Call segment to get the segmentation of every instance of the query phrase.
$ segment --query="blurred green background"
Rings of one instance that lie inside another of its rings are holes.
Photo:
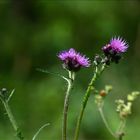
[[[109,84],[113,85],[114,89],[112,93],[106,100],[105,107],[105,115],[114,131],[118,126],[118,116],[115,110],[115,105],[114,100],[120,98],[125,98],[127,94],[134,90],[140,90],[140,2],[137,0],[115,0],[92,0],[88,1],[84,0],[53,1],[37,0],[0,0],[0,88],[5,87],[10,90],[16,89],[15,93],[10,103],[13,112],[27,140],[32,138],[37,129],[45,123],[49,122],[51,124],[41,132],[38,139],[43,140],[61,140],[61,125],[64,95],[66,88],[66,83],[61,78],[48,74],[41,73],[35,69],[39,68],[46,69],[50,71],[66,75],[67,73],[62,69],[61,64],[57,57],[57,53],[62,50],[68,49],[72,47],[85,54],[92,59],[96,53],[101,53],[101,47],[107,43],[112,36],[121,36],[126,39],[130,47],[128,51],[124,56],[123,60],[118,65],[114,64],[109,67],[98,80],[96,84],[98,88],[103,88],[105,84]],[[114,140],[108,132],[103,124],[98,112],[92,95],[88,103],[83,120],[79,140]],[[75,127],[77,117],[80,107],[82,99],[88,83],[92,75],[92,68],[87,69],[83,69],[78,73],[71,96],[68,123],[68,132],[69,139],[72,139]],[[125,140],[140,140],[140,111],[139,107],[140,99],[138,99],[133,106],[133,114],[129,118],[127,124]],[[15,140],[14,133],[8,119],[2,104],[0,104],[0,140]]]

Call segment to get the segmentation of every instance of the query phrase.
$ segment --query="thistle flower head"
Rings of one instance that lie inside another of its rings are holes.
[[[126,41],[119,37],[117,38],[115,37],[111,39],[110,42],[110,43],[103,47],[103,50],[106,54],[107,52],[110,53],[108,52],[117,53],[118,54],[123,53],[127,51],[128,46],[126,42]]]
[[[110,42],[110,45],[115,52],[117,53],[121,53],[126,52],[126,51],[128,47],[127,42],[126,44],[126,40],[125,42],[122,38],[117,37],[119,38],[112,38]]]
[[[76,52],[76,50],[72,48],[71,49],[64,51],[63,51],[58,54],[58,58],[62,61],[63,61],[63,64],[64,68],[65,68],[71,71],[77,71],[82,67],[89,67],[90,65],[90,63],[89,58],[88,58],[84,55],[83,55],[78,52]]]
[[[128,43],[127,45],[126,41],[119,37],[115,38],[117,37],[115,37],[111,39],[109,43],[110,44],[108,44],[102,48],[103,51],[105,55],[106,56],[113,62],[119,63],[117,62],[121,59],[121,55],[125,52],[126,52],[128,48]]]

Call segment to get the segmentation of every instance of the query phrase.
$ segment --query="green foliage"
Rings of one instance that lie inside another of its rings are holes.
[[[125,97],[128,92],[135,89],[139,91],[140,54],[139,46],[140,42],[139,29],[140,5],[138,0],[132,1],[72,1],[29,1],[22,1],[6,0],[0,2],[0,33],[1,37],[0,42],[0,87],[6,87],[10,90],[14,88],[16,91],[10,103],[14,114],[17,119],[19,124],[27,138],[31,139],[37,129],[45,122],[50,122],[51,124],[48,128],[39,134],[40,140],[56,140],[61,139],[61,117],[63,105],[64,91],[65,91],[64,82],[62,79],[52,75],[46,74],[36,71],[36,68],[46,68],[55,73],[65,74],[57,58],[57,53],[63,49],[73,47],[82,52],[91,58],[112,36],[123,36],[128,42],[130,47],[123,60],[119,65],[114,65],[104,73],[97,84],[100,89],[105,83],[113,85],[114,89],[113,93],[113,97],[107,97],[109,113],[114,115],[112,110],[113,106],[112,105],[113,100],[122,96]],[[112,140],[112,137],[106,133],[99,116],[96,116],[95,107],[92,101],[87,105],[87,114],[93,114],[93,118],[92,115],[88,115],[84,117],[80,140],[87,140],[96,139],[101,140],[104,138],[107,140]],[[84,69],[76,75],[78,80],[75,83],[76,90],[72,96],[73,100],[73,103],[69,110],[72,115],[69,116],[69,124],[73,124],[75,121],[76,112],[75,108],[79,109],[78,106],[81,102],[85,88],[91,76],[89,73],[91,73],[92,69]],[[0,139],[9,140],[15,140],[12,129],[9,124],[2,108],[2,104],[0,104]],[[140,138],[139,129],[134,129],[139,127],[139,119],[140,115],[139,104],[135,104],[134,109],[137,115],[133,114],[131,121],[137,123],[129,123],[127,140],[132,140],[134,135],[136,140]],[[73,136],[74,129],[71,125],[69,137]],[[114,125],[118,120],[112,117]],[[97,127],[95,129],[95,123]],[[128,133],[132,131],[134,133]]]

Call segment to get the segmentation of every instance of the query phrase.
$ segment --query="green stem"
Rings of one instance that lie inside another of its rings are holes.
[[[121,136],[119,136],[119,140],[122,140],[123,137]]]
[[[96,66],[95,72],[89,84],[85,94],[83,98],[83,100],[81,110],[79,115],[78,118],[77,122],[74,136],[74,140],[78,140],[79,134],[81,123],[83,117],[84,111],[88,101],[90,94],[90,92],[95,88],[93,86],[97,78],[104,70],[106,65],[104,64],[103,64],[101,69],[99,73],[98,71],[98,67]]]
[[[100,113],[102,119],[107,129],[110,133],[112,136],[116,138],[116,136],[109,126],[109,125],[104,115],[104,113],[102,107],[98,107],[98,109]]]
[[[62,140],[66,140],[67,138],[67,117],[69,105],[70,92],[72,88],[72,84],[74,79],[73,75],[70,71],[69,74],[69,79],[67,79],[68,84],[66,93],[64,101],[64,106],[63,115],[63,119],[62,134]],[[73,80],[72,78],[73,76]]]
[[[39,134],[43,129],[49,125],[51,124],[48,123],[46,124],[45,124],[40,128],[39,129],[35,134],[32,139],[33,140],[35,140]]]
[[[118,139],[121,140],[123,139],[124,133],[124,129],[126,121],[125,119],[121,119],[120,123],[119,128],[116,133],[118,135]]]
[[[22,135],[21,131],[20,130],[14,117],[11,110],[7,101],[3,101],[4,106],[10,121],[13,127],[16,132],[16,136],[21,140],[25,139],[24,138]]]

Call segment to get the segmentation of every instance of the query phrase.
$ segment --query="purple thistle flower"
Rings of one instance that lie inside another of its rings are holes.
[[[110,45],[113,47],[111,48],[115,50],[113,51],[116,51],[118,53],[122,53],[127,51],[128,45],[125,40],[122,40],[124,39],[117,37],[119,38],[112,38],[110,42]]]
[[[126,41],[121,38],[117,37],[119,38],[112,38],[110,41],[110,43],[103,47],[103,50],[106,54],[106,52],[110,53],[107,51],[111,51],[118,54],[123,53],[127,51],[128,46],[126,42]]]
[[[112,60],[110,61],[114,62],[118,63],[121,58],[121,55],[125,52],[126,52],[128,48],[128,43],[127,45],[126,41],[119,37],[115,38],[117,37],[112,38],[109,43],[110,44],[108,44],[102,48],[102,49],[104,53],[106,57],[107,55],[108,60]]]
[[[77,71],[82,67],[89,67],[90,65],[89,57],[88,59],[85,55],[79,54],[81,53],[74,51],[76,50],[72,48],[66,51],[63,51],[58,54],[59,59],[64,62],[63,63],[64,68],[65,68],[71,71]]]

